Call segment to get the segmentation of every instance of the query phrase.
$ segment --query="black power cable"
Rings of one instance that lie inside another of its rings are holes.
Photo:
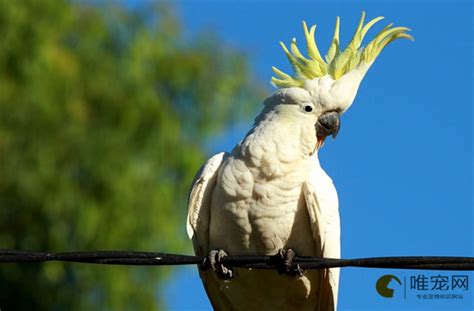
[[[23,251],[5,249],[0,251],[0,263],[29,263],[34,262],[57,261],[96,264],[127,265],[184,265],[195,264],[202,265],[206,257],[152,252],[122,251],[92,251],[62,252],[58,253]],[[338,259],[296,256],[292,264],[299,264],[302,269],[314,269],[344,267],[382,268],[399,269],[442,270],[474,270],[474,257],[407,256],[401,257],[381,257],[346,259]],[[227,266],[234,267],[264,269],[274,269],[278,267],[277,255],[270,256],[244,255],[242,256],[228,256],[223,258],[221,262]]]

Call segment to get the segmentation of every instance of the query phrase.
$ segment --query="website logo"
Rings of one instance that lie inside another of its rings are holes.
[[[448,273],[450,272],[442,273],[437,272],[435,273],[429,272],[427,273],[419,273],[402,277],[402,280],[396,276],[390,274],[384,275],[378,278],[375,285],[376,291],[381,297],[388,298],[394,298],[394,296],[405,300],[409,299],[424,300],[460,300],[471,297],[470,291],[471,287],[468,274]]]
[[[392,282],[393,280],[397,282],[401,287],[402,284],[400,280],[400,279],[393,275],[388,274],[390,275],[384,275],[379,278],[376,283],[376,289],[379,295],[386,298],[392,298],[394,295],[394,290],[392,287],[394,282]],[[389,286],[389,284],[393,284]]]

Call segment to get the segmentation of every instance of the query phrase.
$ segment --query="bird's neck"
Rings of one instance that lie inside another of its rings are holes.
[[[247,135],[244,139],[233,151],[234,156],[245,159],[255,167],[260,169],[265,176],[270,176],[275,177],[294,171],[298,168],[303,168],[313,154],[316,141],[316,136],[305,132],[311,132],[299,124],[295,127],[295,120],[284,119],[277,115],[270,115],[257,121],[253,129]]]

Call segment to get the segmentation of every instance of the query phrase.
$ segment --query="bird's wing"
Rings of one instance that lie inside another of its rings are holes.
[[[190,239],[192,239],[195,253],[199,256],[207,256],[209,251],[209,236],[210,208],[212,193],[216,185],[218,173],[219,169],[229,155],[223,152],[215,155],[208,160],[201,168],[198,172],[194,180],[189,196],[188,205],[187,232]],[[230,302],[222,295],[219,282],[210,270],[202,271],[200,268],[199,273],[208,296],[214,309],[219,310],[232,310]]]
[[[322,256],[326,258],[340,258],[340,225],[337,193],[332,181],[322,169],[318,167],[318,169],[311,174],[309,179],[304,185],[303,189],[314,238],[316,243],[316,247],[320,247]],[[339,276],[339,268],[332,268],[323,270],[322,285],[319,287],[321,292],[318,310],[336,310],[338,294]]]
[[[197,255],[202,256],[207,255],[208,249],[209,230],[210,204],[212,193],[216,184],[218,172],[221,165],[229,155],[228,153],[222,152],[211,157],[200,169],[196,175],[191,188],[188,201],[187,231],[189,238],[193,240],[194,249]]]

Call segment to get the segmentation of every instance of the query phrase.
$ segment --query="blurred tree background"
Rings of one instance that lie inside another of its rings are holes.
[[[131,10],[118,5],[92,4],[53,0],[0,1],[0,248],[59,251],[74,250],[136,250],[178,252],[190,252],[190,245],[185,236],[186,196],[193,176],[207,155],[203,147],[215,134],[247,114],[262,97],[262,90],[249,73],[245,55],[228,47],[211,34],[188,39],[169,7],[163,5]],[[169,268],[106,266],[54,263],[40,264],[5,264],[0,266],[0,309],[5,310],[120,310],[124,309],[147,310],[165,308],[159,298],[160,287],[169,275]]]

